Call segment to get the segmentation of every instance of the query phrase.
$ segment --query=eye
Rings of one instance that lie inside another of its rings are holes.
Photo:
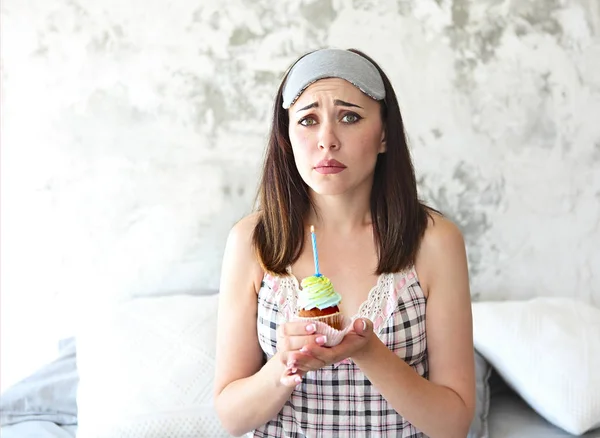
[[[311,126],[316,124],[317,123],[315,119],[313,117],[309,116],[303,118],[297,123],[303,126]]]
[[[349,124],[353,124],[357,122],[362,119],[362,117],[355,113],[349,112],[351,113],[346,113],[342,118],[342,122]]]

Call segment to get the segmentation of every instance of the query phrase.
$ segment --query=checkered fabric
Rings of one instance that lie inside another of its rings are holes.
[[[394,410],[353,362],[348,359],[340,363],[328,366],[307,374],[276,417],[253,432],[253,437],[288,437],[292,438],[309,437],[390,437],[419,438],[425,436]],[[356,316],[368,318],[373,321],[375,333],[388,347],[411,366],[419,375],[427,377],[428,369],[425,323],[425,297],[413,268],[401,273],[380,275],[376,286],[370,291],[367,301],[361,306]],[[265,275],[258,297],[258,309],[257,326],[259,341],[267,361],[276,353],[276,330],[278,325],[290,319],[297,311],[298,280],[291,275],[276,277]]]

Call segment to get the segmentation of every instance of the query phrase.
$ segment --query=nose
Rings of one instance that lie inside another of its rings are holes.
[[[342,146],[339,138],[336,132],[335,125],[332,123],[326,121],[321,123],[319,132],[318,149],[338,149]]]

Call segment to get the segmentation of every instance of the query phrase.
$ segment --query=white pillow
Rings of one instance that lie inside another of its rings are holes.
[[[79,423],[77,437],[84,438],[210,437],[224,437],[229,436],[221,427],[213,407],[212,400],[216,333],[217,295],[209,296],[176,295],[156,298],[139,298],[100,311],[83,325],[77,340],[77,363],[80,379],[77,398]]]
[[[478,302],[473,304],[474,342],[476,348],[528,404],[550,422],[573,434],[581,434],[600,425],[600,309],[575,300],[563,298],[537,298],[528,301]]]

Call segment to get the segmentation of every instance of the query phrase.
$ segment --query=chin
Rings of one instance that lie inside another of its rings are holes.
[[[311,179],[306,182],[310,189],[316,194],[324,196],[329,196],[346,195],[352,193],[358,194],[359,193],[365,191],[370,194],[373,182],[372,178],[340,178],[336,176],[332,178],[325,179],[321,178],[317,178]]]
[[[336,184],[309,184],[310,189],[316,194],[324,196],[332,196],[341,195],[347,193],[351,188],[346,185]]]

